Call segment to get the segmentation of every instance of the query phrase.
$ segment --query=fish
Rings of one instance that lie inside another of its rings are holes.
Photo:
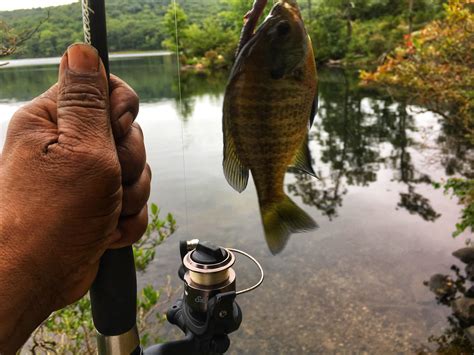
[[[312,160],[308,146],[308,133],[317,111],[317,75],[312,43],[306,31],[300,11],[295,0],[279,0],[272,8],[269,14],[251,37],[240,41],[240,48],[230,74],[224,97],[222,126],[223,132],[223,169],[226,180],[236,191],[241,192],[245,190],[251,172],[257,192],[261,217],[267,244],[272,254],[277,254],[283,250],[291,234],[315,229],[318,225],[309,215],[294,203],[284,190],[284,177],[289,167],[317,177],[312,167]],[[255,30],[247,26],[256,26],[257,21],[247,22],[242,33]],[[263,8],[256,6],[257,0],[253,7],[261,13]],[[252,18],[255,14],[245,15]]]

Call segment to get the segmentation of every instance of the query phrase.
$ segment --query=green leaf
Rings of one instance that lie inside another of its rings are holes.
[[[158,211],[158,206],[154,203],[152,203],[151,206],[151,211],[153,215],[156,215]]]

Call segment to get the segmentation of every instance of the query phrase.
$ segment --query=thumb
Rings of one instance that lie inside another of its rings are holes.
[[[113,139],[109,116],[109,90],[105,70],[97,51],[94,47],[84,44],[74,44],[68,48],[61,60],[59,70],[57,105],[58,144],[72,149],[83,148],[111,143],[113,145]]]

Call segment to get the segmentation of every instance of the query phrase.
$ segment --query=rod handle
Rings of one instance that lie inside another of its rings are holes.
[[[132,246],[119,249],[113,249],[107,250],[101,258],[98,273],[94,281],[90,290],[92,313],[94,324],[99,333],[106,336],[115,336],[123,334],[127,332],[135,326],[136,322],[137,293],[136,276]]]

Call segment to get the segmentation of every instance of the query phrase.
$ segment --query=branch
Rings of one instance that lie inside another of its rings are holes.
[[[14,35],[11,28],[4,21],[0,21],[0,31],[3,32],[5,37],[2,44],[0,46],[0,57],[7,56],[11,55],[17,51],[19,47],[23,45],[27,41],[32,38],[33,35],[38,32],[40,28],[45,22],[49,20],[50,14],[48,10],[47,15],[44,19],[40,21],[38,25],[32,29],[23,31],[20,35]],[[0,63],[0,66],[3,66],[9,63]]]

